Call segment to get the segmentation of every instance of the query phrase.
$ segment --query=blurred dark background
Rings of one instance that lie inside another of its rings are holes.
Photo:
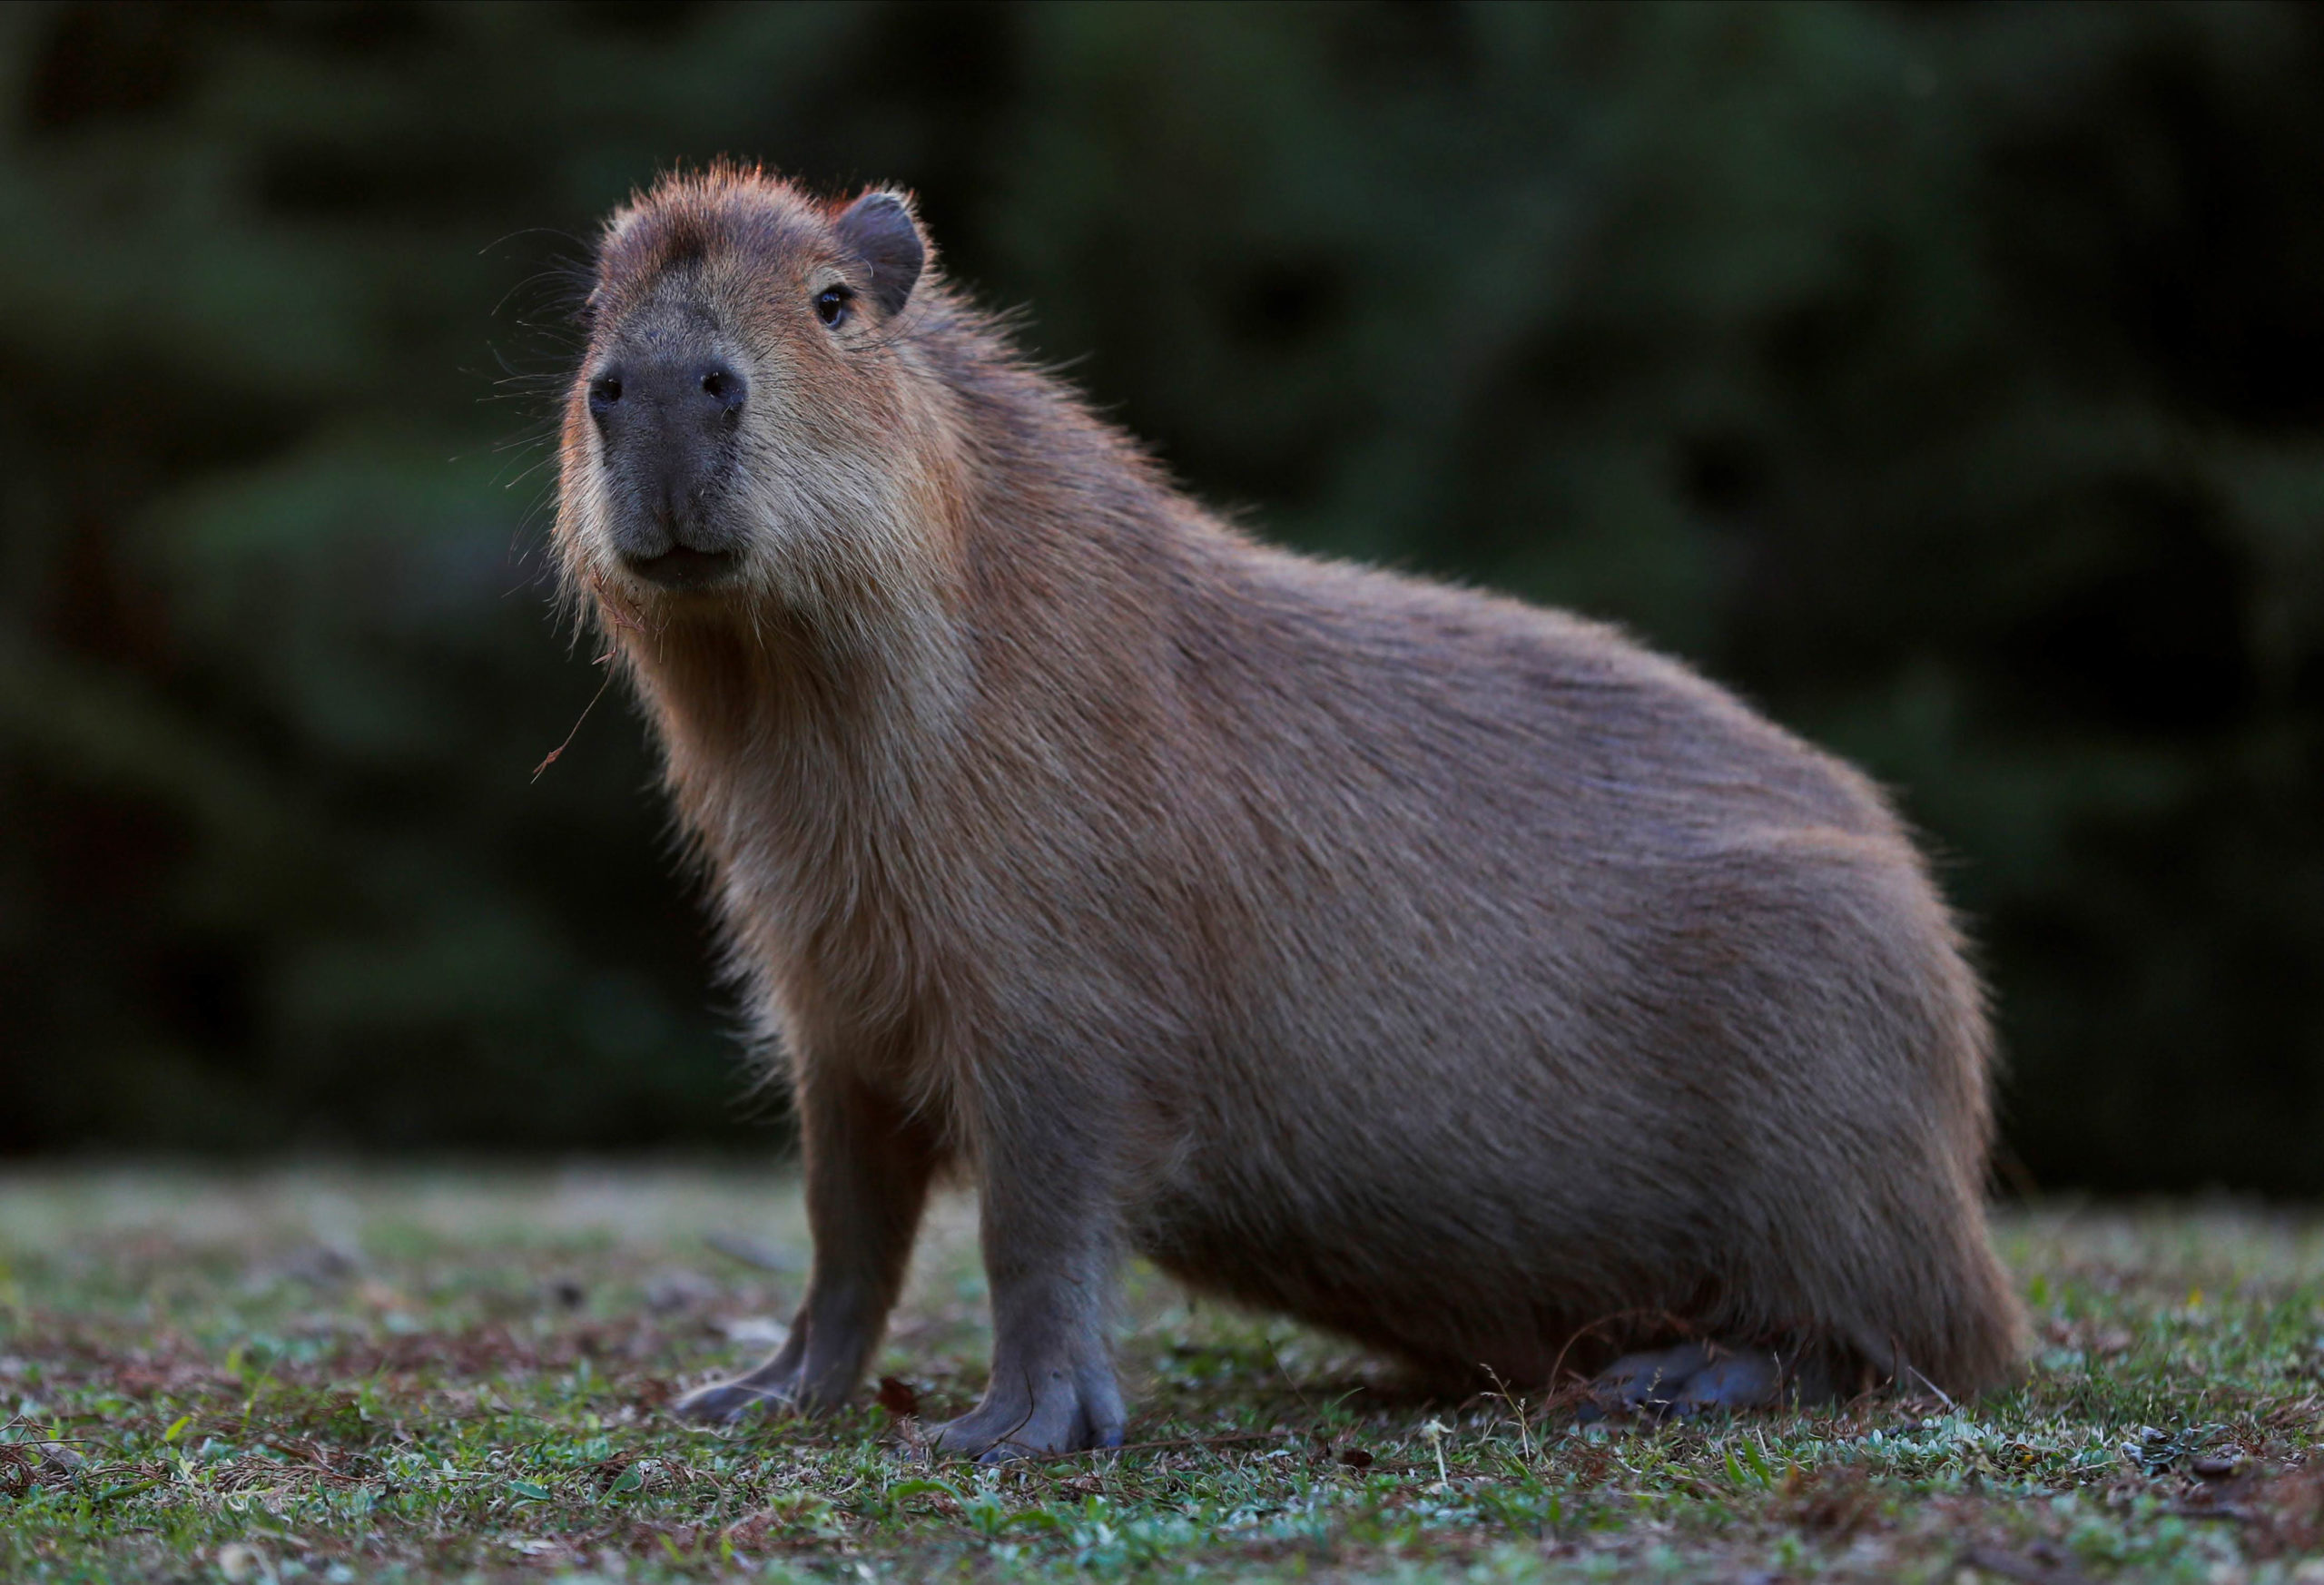
[[[572,347],[561,316],[598,217],[662,168],[731,153],[832,186],[884,179],[913,185],[952,268],[1197,489],[1283,541],[1488,583],[1622,620],[1896,784],[1978,930],[2013,1059],[2004,1098],[2014,1180],[2051,1189],[2324,1188],[2324,13],[2271,6],[1417,6],[1245,9],[102,4],[0,12],[0,1149],[766,1147],[707,970],[705,929],[671,864],[637,722],[609,700],[537,783],[527,773],[576,721],[599,677],[546,609],[547,418]]]

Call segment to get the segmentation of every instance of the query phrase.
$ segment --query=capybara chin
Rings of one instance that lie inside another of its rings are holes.
[[[1116,1443],[1125,1421],[1104,1327],[1114,1266],[1128,1247],[1200,1289],[1330,1327],[1441,1378],[1541,1386],[1578,1371],[1609,1405],[1684,1410],[1853,1391],[1882,1380],[1972,1393],[2010,1369],[2020,1324],[1982,1218],[1990,1032],[1952,920],[1900,822],[1866,779],[1610,627],[1498,597],[1279,552],[1223,525],[944,282],[907,196],[883,190],[828,202],[767,173],[724,168],[668,179],[609,222],[589,301],[589,346],[565,409],[557,539],[570,585],[611,637],[661,739],[675,806],[709,874],[737,972],[791,1065],[815,1254],[804,1302],[783,1351],[743,1378],[691,1393],[684,1413],[725,1419],[764,1403],[825,1410],[852,1393],[893,1302],[932,1175],[955,1165],[979,1193],[996,1344],[982,1402],[935,1432],[940,1449],[987,1457]]]

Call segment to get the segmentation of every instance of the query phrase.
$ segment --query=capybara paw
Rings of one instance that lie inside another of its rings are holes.
[[[1709,1350],[1704,1344],[1691,1344],[1664,1350],[1637,1353],[1622,1356],[1592,1381],[1581,1417],[1589,1421],[1617,1414],[1640,1413],[1654,1415],[1668,1412],[1685,1382],[1709,1361]]]
[[[811,1351],[796,1352],[787,1348],[770,1360],[737,1378],[704,1385],[683,1395],[671,1406],[679,1416],[701,1423],[731,1423],[753,1413],[823,1413],[841,1406],[852,1389],[856,1373],[850,1355],[819,1363]]]
[[[763,1383],[746,1376],[729,1381],[710,1383],[684,1393],[671,1405],[672,1411],[682,1418],[704,1423],[733,1423],[753,1413],[786,1413],[798,1412],[803,1408],[796,1384]]]
[[[1586,1422],[1627,1413],[1647,1418],[1689,1417],[1710,1411],[1759,1407],[1819,1395],[1815,1383],[1806,1379],[1773,1350],[1698,1343],[1624,1356],[1594,1379],[1580,1417]]]
[[[935,1427],[930,1436],[931,1450],[941,1456],[972,1458],[982,1463],[995,1463],[1016,1458],[1120,1446],[1124,1437],[1124,1416],[1118,1394],[1108,1381],[1082,1391],[1063,1373],[1054,1373],[1043,1390],[1029,1401],[1021,1392],[1005,1394],[992,1391],[971,1413]]]

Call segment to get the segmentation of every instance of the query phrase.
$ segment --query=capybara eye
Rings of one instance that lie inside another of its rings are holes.
[[[701,389],[706,394],[715,398],[724,398],[733,384],[724,370],[714,369],[703,375],[701,381]]]
[[[818,316],[828,328],[836,329],[845,322],[850,313],[850,301],[852,294],[843,288],[832,287],[825,290],[815,297],[814,305]]]
[[[622,396],[622,384],[618,377],[607,375],[597,379],[589,387],[589,401],[593,410],[601,412],[620,402]]]

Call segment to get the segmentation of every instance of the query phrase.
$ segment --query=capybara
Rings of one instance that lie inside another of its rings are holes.
[[[829,202],[772,174],[727,166],[665,179],[608,222],[587,305],[587,348],[564,410],[557,542],[570,590],[608,636],[659,737],[677,816],[710,881],[737,979],[787,1063],[801,1128],[813,1269],[789,1340],[764,1365],[683,1399],[684,1413],[723,1420],[765,1403],[821,1411],[852,1393],[892,1305],[932,1176],[956,1168],[977,1192],[996,1343],[982,1401],[933,1432],[939,1449],[990,1458],[1117,1443],[1125,1423],[1106,1326],[1116,1263],[1133,1249],[1198,1290],[1295,1315],[1443,1379],[1538,1386],[1591,1373],[1604,1404],[1687,1412],[1900,1383],[1971,1393],[2009,1371],[2021,1324],[1983,1219],[1991,1037],[1979,984],[1915,846],[1868,780],[1610,626],[1511,599],[1284,552],[1222,523],[942,279],[909,195],[881,189]]]

